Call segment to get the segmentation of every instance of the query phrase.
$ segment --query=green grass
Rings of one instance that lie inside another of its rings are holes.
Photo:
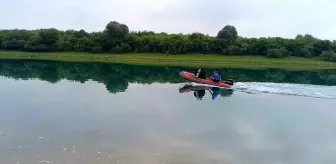
[[[155,54],[144,54],[146,53],[136,54],[132,53],[128,54],[103,54],[81,53],[70,52],[52,53],[35,53],[16,51],[0,51],[0,59],[30,59],[63,61],[82,62],[96,62],[119,63],[140,65],[163,66],[174,66],[193,67],[216,68],[246,68],[253,69],[274,68],[278,68],[294,70],[308,70],[331,69],[336,69],[336,63],[322,61],[316,58],[310,58],[312,59],[305,58],[291,57],[280,59],[273,59],[260,56],[227,56],[212,54],[197,54],[177,55]]]

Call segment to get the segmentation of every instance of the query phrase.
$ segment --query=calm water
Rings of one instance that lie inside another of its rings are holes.
[[[226,77],[234,79],[237,83],[233,86],[233,91],[220,90],[220,94],[215,100],[207,90],[202,100],[196,98],[193,92],[181,87],[184,82],[177,73],[184,68],[153,67],[118,65],[90,63],[73,63],[13,61],[0,61],[0,91],[1,105],[0,112],[0,164],[7,164],[122,164],[215,164],[219,163],[240,164],[335,164],[336,158],[336,70],[328,70],[313,72],[295,72],[280,70],[221,69],[222,74]]]

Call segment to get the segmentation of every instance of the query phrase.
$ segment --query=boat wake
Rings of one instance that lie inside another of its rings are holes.
[[[336,99],[336,86],[322,86],[318,85],[298,84],[276,83],[268,83],[252,82],[248,82],[244,83],[242,82],[238,82],[232,86],[232,90],[244,92],[252,94],[274,94],[289,95],[300,96],[317,98],[332,99]]]

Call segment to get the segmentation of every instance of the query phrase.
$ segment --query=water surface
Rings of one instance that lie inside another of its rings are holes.
[[[226,77],[235,79],[234,91],[221,90],[221,95],[213,100],[208,90],[202,100],[197,100],[192,92],[179,93],[180,85],[185,82],[178,76],[178,72],[186,68],[153,67],[87,63],[73,63],[26,61],[0,61],[0,96],[2,104],[0,118],[0,163],[27,164],[45,163],[62,164],[109,164],[114,163],[137,164],[141,163],[152,164],[208,163],[261,164],[280,163],[297,164],[336,163],[336,123],[335,119],[336,93],[336,79],[334,70],[327,70],[316,72],[294,72],[282,70],[264,70],[222,69],[221,71]]]

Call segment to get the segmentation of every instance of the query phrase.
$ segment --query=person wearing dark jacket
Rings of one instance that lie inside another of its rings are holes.
[[[195,73],[195,76],[198,78],[206,79],[206,72],[203,68],[199,68]]]

